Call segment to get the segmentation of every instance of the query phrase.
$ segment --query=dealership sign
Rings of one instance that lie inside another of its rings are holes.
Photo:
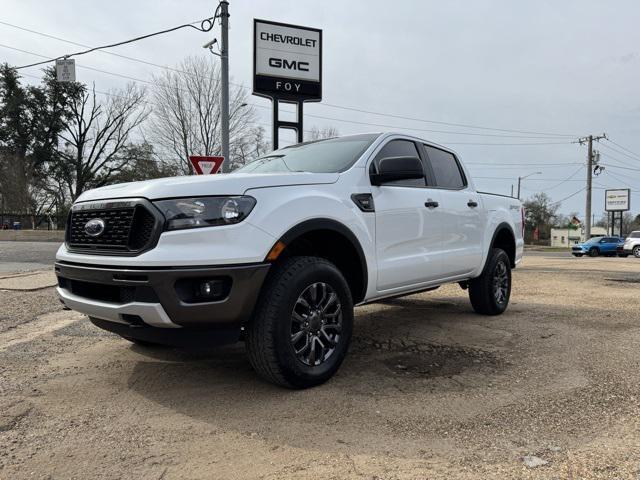
[[[630,189],[617,189],[613,190],[605,190],[605,211],[626,211],[630,210]]]
[[[288,99],[298,101],[321,100],[322,95],[322,30],[318,29],[262,20],[254,19],[254,74],[253,93],[271,98]]]

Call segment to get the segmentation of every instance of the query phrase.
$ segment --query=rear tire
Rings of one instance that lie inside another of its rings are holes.
[[[252,318],[246,328],[246,346],[249,359],[255,371],[267,381],[283,387],[299,389],[320,385],[333,376],[340,366],[348,350],[353,326],[353,303],[349,287],[340,271],[329,261],[316,257],[303,256],[286,259],[281,265],[275,265],[264,286]]]
[[[628,254],[618,254],[618,257],[625,258],[629,257],[628,256]]]
[[[488,260],[482,275],[469,281],[469,297],[473,308],[477,313],[487,315],[498,315],[503,313],[506,309],[509,302],[511,287],[511,266],[509,258],[504,250],[497,248],[493,248],[490,253]]]
[[[591,248],[589,251],[589,256],[592,257],[597,257],[599,254],[599,250],[596,248]]]

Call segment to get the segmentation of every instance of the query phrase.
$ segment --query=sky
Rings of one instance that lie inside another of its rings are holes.
[[[518,177],[534,174],[522,181],[522,199],[542,190],[561,203],[560,212],[585,214],[586,147],[574,143],[579,137],[606,133],[610,140],[595,143],[606,171],[594,179],[593,210],[597,218],[604,209],[604,188],[632,188],[631,212],[640,213],[640,2],[633,0],[600,1],[582,0],[514,2],[510,0],[441,1],[425,0],[374,1],[230,0],[230,70],[233,83],[244,86],[264,128],[270,133],[270,101],[251,95],[253,18],[259,18],[323,29],[323,102],[305,104],[305,128],[333,126],[342,134],[384,131],[408,133],[453,148],[468,167],[479,190],[509,194]],[[211,16],[218,2],[158,0],[91,2],[75,0],[1,0],[3,22],[91,46],[111,43]],[[201,45],[220,34],[218,26],[207,34],[188,28],[110,50],[164,66],[175,66],[186,56],[211,56]],[[78,57],[75,64],[107,72],[77,68],[77,79],[104,91],[125,86],[129,77],[149,81],[164,69],[98,52]],[[39,57],[5,47],[11,47],[51,57],[76,51],[79,47],[0,24],[0,62],[22,65],[38,61]],[[41,66],[22,70],[25,82],[39,82]]]

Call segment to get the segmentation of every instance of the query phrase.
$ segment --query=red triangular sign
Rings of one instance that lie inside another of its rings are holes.
[[[213,174],[218,173],[221,167],[225,157],[219,156],[189,156],[189,159],[197,175],[208,174]]]

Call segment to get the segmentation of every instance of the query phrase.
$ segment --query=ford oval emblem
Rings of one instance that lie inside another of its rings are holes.
[[[89,236],[94,237],[98,237],[104,233],[106,225],[103,219],[95,218],[90,220],[85,224],[84,229],[85,233]]]

